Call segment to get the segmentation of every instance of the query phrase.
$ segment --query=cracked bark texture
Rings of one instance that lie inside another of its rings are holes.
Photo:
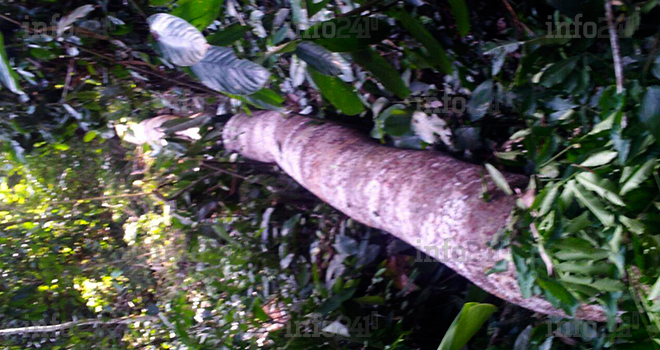
[[[492,236],[505,226],[515,202],[515,197],[503,195],[488,178],[488,189],[493,199],[486,203],[482,198],[482,181],[483,167],[463,162],[438,152],[395,149],[380,145],[356,131],[349,128],[296,115],[285,116],[277,112],[256,112],[251,116],[242,114],[232,117],[224,127],[223,140],[226,148],[253,160],[277,164],[299,183],[327,203],[361,223],[389,232],[443,263],[484,290],[504,300],[544,314],[565,316],[564,312],[555,308],[541,297],[523,298],[520,293],[513,264],[504,273],[484,274],[502,259],[511,261],[509,249],[494,250],[488,246]],[[596,305],[585,305],[576,311],[575,317],[601,321],[606,320],[601,307]],[[528,179],[521,175],[504,174],[512,187],[525,188]]]

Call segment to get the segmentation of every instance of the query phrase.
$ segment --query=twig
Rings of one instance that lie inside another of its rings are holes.
[[[0,15],[0,19],[3,19],[7,21],[17,25],[23,28],[23,24],[15,20],[1,14]]]
[[[18,225],[30,222],[42,222],[55,221],[68,220],[82,218],[88,218],[89,216],[82,215],[72,216],[68,216],[56,215],[54,216],[50,216],[41,218],[39,217],[23,219],[9,222],[4,222],[0,223],[0,227],[6,227]]]
[[[66,99],[67,95],[70,85],[73,72],[74,59],[71,59],[69,62],[65,79],[65,82],[60,102],[63,103]]]
[[[503,3],[511,15],[515,24],[521,28],[522,28],[532,37],[536,37],[536,33],[533,32],[530,28],[520,21],[515,11],[508,2],[507,0],[502,0]]]
[[[617,93],[623,93],[623,82],[624,78],[620,53],[620,49],[618,41],[618,34],[615,27],[614,23],[612,5],[612,0],[606,0],[605,3],[606,16],[607,20],[613,57],[616,81]]]
[[[76,44],[70,43],[78,48],[82,51],[86,52],[101,58],[111,61],[111,62],[121,64],[134,70],[141,73],[157,77],[167,81],[171,82],[176,85],[183,86],[199,91],[213,94],[218,95],[219,93],[215,91],[198,84],[191,83],[174,79],[162,74],[140,68],[128,63],[125,61],[118,61],[113,58],[103,54],[88,49]]]
[[[231,171],[224,169],[215,167],[205,163],[202,163],[201,166],[214,170],[218,172],[223,173],[248,181],[249,179],[246,177],[232,171]]]
[[[67,43],[76,47],[82,51],[93,55],[130,68],[140,73],[154,76],[173,83],[176,85],[183,86],[199,91],[218,95],[219,93],[202,85],[187,82],[173,79],[161,73],[160,74],[152,71],[142,69],[124,61],[118,61],[111,57],[86,48],[81,45],[78,45],[74,43]],[[0,18],[15,24],[19,26],[31,34],[35,32],[29,28],[24,28],[21,23],[10,18],[0,14]],[[80,34],[89,35],[88,31],[83,30],[76,32]],[[111,40],[111,38],[94,36],[95,38],[103,40]]]
[[[163,199],[167,201],[175,200],[176,199],[197,185],[201,182],[207,179],[212,176],[217,175],[221,172],[217,171],[214,173],[210,173],[205,175],[193,182],[188,185],[173,195],[169,197],[167,197],[163,196]]]
[[[0,336],[9,336],[17,334],[46,333],[53,333],[72,328],[86,326],[95,326],[93,327],[120,324],[125,324],[137,322],[152,321],[158,318],[152,316],[130,316],[106,321],[102,320],[89,320],[91,319],[67,322],[55,325],[40,326],[22,327],[16,328],[0,329]]]
[[[151,194],[151,192],[142,192],[138,193],[134,193],[114,195],[105,196],[101,196],[85,198],[60,201],[51,202],[51,204],[58,204],[71,203],[83,201],[93,201],[110,199],[119,198],[123,198],[143,196],[146,195]]]

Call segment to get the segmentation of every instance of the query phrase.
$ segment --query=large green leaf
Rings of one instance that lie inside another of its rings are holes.
[[[564,81],[569,75],[573,74],[579,57],[578,56],[565,59],[554,64],[544,71],[540,79],[540,83],[544,86],[549,88],[558,84]]]
[[[495,111],[493,107],[493,100],[495,97],[495,87],[493,81],[489,79],[483,82],[475,88],[466,107],[470,114],[470,119],[473,121],[479,120],[489,112],[491,111]]]
[[[58,22],[57,29],[57,35],[60,36],[74,23],[79,19],[84,17],[95,9],[93,5],[84,5],[77,8],[70,13],[65,16]]]
[[[263,88],[271,75],[265,68],[250,61],[239,59],[234,53],[232,49],[212,46],[204,58],[198,63],[191,67],[192,71],[200,80],[203,84],[212,89],[220,92],[238,95],[248,95],[256,92]]]
[[[454,320],[444,337],[437,350],[459,350],[463,348],[476,333],[480,330],[483,325],[497,309],[494,305],[471,302],[464,305],[460,313]]]
[[[493,76],[499,74],[504,63],[507,55],[516,51],[520,48],[521,42],[515,41],[517,42],[510,42],[491,46],[488,50],[484,52],[484,55],[492,56],[492,66],[491,71]]]
[[[378,53],[372,49],[368,49],[350,54],[354,61],[364,69],[372,73],[378,81],[380,81],[386,89],[390,91],[400,98],[404,99],[408,97],[411,93],[409,89],[401,78],[397,70],[393,67],[382,57]]]
[[[171,14],[187,21],[200,30],[202,30],[209,26],[220,14],[224,0],[179,0],[176,4],[177,7],[172,10]]]
[[[250,26],[245,26],[238,23],[218,31],[206,37],[209,44],[217,46],[227,46],[232,44],[236,41],[244,37],[244,35],[252,29]]]
[[[301,34],[301,39],[311,41],[324,47],[333,52],[349,52],[363,50],[367,48],[371,45],[377,44],[388,37],[391,29],[387,22],[371,17],[364,17],[355,16],[351,17],[340,17],[313,25]]]
[[[625,206],[625,204],[619,196],[615,185],[610,181],[606,179],[603,179],[594,173],[588,172],[584,172],[577,175],[576,178],[577,182],[586,188],[586,189],[596,193],[603,198],[616,205]]]
[[[191,66],[202,60],[205,56],[208,50],[209,46],[201,32],[183,19],[167,14],[161,13],[149,17],[148,21],[152,35],[157,41],[162,54],[175,65],[184,66]]]
[[[365,110],[364,106],[352,87],[351,87],[340,79],[336,77],[332,77],[321,73],[311,67],[308,67],[308,72],[323,96],[325,98],[333,105],[343,113],[347,115],[355,115],[364,112]]]
[[[579,305],[579,301],[564,287],[558,282],[552,279],[539,276],[537,279],[539,286],[552,296],[560,301],[560,304],[562,308],[568,315],[572,316]]]
[[[470,26],[469,13],[465,0],[449,0],[450,5],[458,28],[461,36],[466,36],[470,30]]]
[[[608,226],[614,226],[614,215],[607,210],[600,200],[594,196],[583,187],[579,185],[575,185],[573,188],[573,192],[576,198],[585,206],[600,220],[603,225]]]
[[[309,18],[310,18],[320,11],[322,9],[328,4],[330,0],[323,0],[316,2],[313,1],[315,0],[308,0],[306,1],[307,7],[307,14]]]
[[[607,164],[616,158],[618,153],[615,151],[600,151],[590,156],[583,162],[579,165],[586,167],[596,167],[601,166]]]
[[[513,193],[506,179],[502,173],[496,168],[493,165],[486,163],[485,166],[491,178],[495,185],[508,195],[512,195]]]
[[[303,41],[297,45],[295,52],[297,56],[319,72],[326,75],[335,76],[341,74],[341,61],[334,54],[323,47],[310,42]]]
[[[639,185],[643,182],[652,174],[656,161],[656,159],[651,159],[646,162],[637,168],[632,175],[625,179],[625,182],[621,188],[620,193],[622,196],[633,190],[639,187]]]
[[[27,95],[20,89],[17,83],[16,75],[11,68],[8,61],[8,57],[4,47],[4,38],[0,32],[0,82],[12,92],[21,96],[22,99],[27,99]]]
[[[425,28],[421,23],[420,20],[413,17],[406,11],[402,9],[389,11],[389,14],[400,22],[404,28],[424,46],[428,53],[427,59],[440,69],[445,73],[451,73],[452,69],[452,62],[447,56],[444,50],[440,44]]]
[[[660,144],[660,86],[649,86],[643,98],[639,111],[639,117],[641,122],[645,124],[653,135],[657,143]]]

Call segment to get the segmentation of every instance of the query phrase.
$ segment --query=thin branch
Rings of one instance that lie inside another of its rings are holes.
[[[1,14],[0,15],[0,19],[3,19],[14,24],[19,26],[23,28],[23,24],[15,20]]]
[[[46,333],[53,333],[62,331],[67,329],[86,326],[95,326],[93,327],[121,324],[125,324],[137,322],[152,321],[158,319],[156,316],[129,316],[106,321],[89,319],[84,320],[67,322],[55,325],[40,326],[20,327],[16,328],[0,329],[0,336],[9,336],[19,334]]]
[[[71,59],[69,62],[65,79],[65,82],[60,102],[63,103],[66,99],[71,82],[73,73],[74,65],[74,59]]]
[[[622,64],[621,60],[620,49],[618,41],[618,34],[614,22],[612,6],[612,0],[606,0],[605,3],[606,16],[607,20],[613,57],[616,81],[617,93],[623,93],[623,81],[624,81]]]
[[[165,201],[171,201],[176,199],[197,185],[201,182],[211,177],[212,176],[217,175],[221,172],[217,171],[214,173],[210,173],[205,175],[193,182],[188,185],[173,195],[169,197],[162,196]]]
[[[4,222],[0,223],[0,227],[6,227],[18,225],[30,222],[38,222],[59,221],[70,220],[74,219],[87,218],[94,216],[95,215],[79,215],[73,216],[55,215],[57,216],[36,217],[24,219],[8,222]]]
[[[202,163],[201,166],[214,170],[218,172],[223,173],[239,178],[243,180],[249,181],[250,180],[246,177],[232,171],[231,171],[224,169],[215,167],[205,163]]]
[[[542,240],[538,231],[536,228],[534,223],[530,224],[530,229],[534,237],[537,242],[540,255],[542,259],[546,266],[547,274],[552,277],[554,268],[552,261],[544,247]]]
[[[122,198],[135,197],[147,195],[151,193],[152,192],[141,192],[139,193],[134,193],[114,195],[105,196],[101,196],[85,198],[76,199],[60,201],[51,202],[51,204],[56,204],[73,203],[83,201],[93,201],[111,199],[118,198]]]
[[[185,86],[191,89],[216,95],[220,94],[215,91],[200,85],[179,80],[174,79],[162,74],[157,73],[152,71],[143,69],[135,66],[124,61],[118,61],[113,58],[108,56],[83,47],[80,45],[70,43],[78,48],[82,51],[89,53],[93,55],[110,61],[114,63],[121,64],[134,70],[141,73],[157,77],[170,82],[176,85]]]
[[[530,28],[520,21],[515,11],[508,2],[507,0],[502,0],[503,3],[511,15],[515,24],[520,28],[524,29],[531,37],[536,37],[536,33],[531,30]]]
[[[67,43],[76,47],[80,50],[112,62],[114,63],[123,65],[140,73],[158,77],[179,86],[185,86],[194,90],[218,95],[219,93],[204,86],[199,84],[186,82],[171,78],[159,71],[158,73],[152,71],[139,68],[129,61],[120,61],[116,60],[112,57],[94,51],[73,43]],[[111,41],[111,38],[100,36],[83,28],[74,28],[77,34],[80,34],[93,37],[97,39]],[[30,34],[34,34],[36,32],[28,28],[24,28],[22,24],[19,22],[10,18],[0,14],[0,19],[3,19],[19,26],[25,30]]]

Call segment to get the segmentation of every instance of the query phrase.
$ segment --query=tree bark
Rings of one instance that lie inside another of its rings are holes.
[[[226,148],[254,160],[276,164],[303,186],[327,203],[359,222],[388,232],[405,241],[438,260],[486,291],[504,300],[544,314],[567,316],[541,297],[523,298],[519,289],[513,264],[503,273],[485,274],[501,259],[511,260],[510,249],[495,250],[489,247],[492,236],[506,225],[515,202],[515,197],[507,196],[496,188],[480,166],[463,162],[437,152],[396,149],[380,145],[352,129],[295,115],[283,116],[279,112],[256,112],[251,116],[242,114],[232,117],[224,127],[223,138]],[[577,318],[604,321],[605,317],[601,307],[596,305],[585,305],[575,312]],[[512,187],[524,188],[529,179],[520,175],[504,174]],[[482,199],[484,175],[487,180],[487,188],[492,197],[488,203]]]

